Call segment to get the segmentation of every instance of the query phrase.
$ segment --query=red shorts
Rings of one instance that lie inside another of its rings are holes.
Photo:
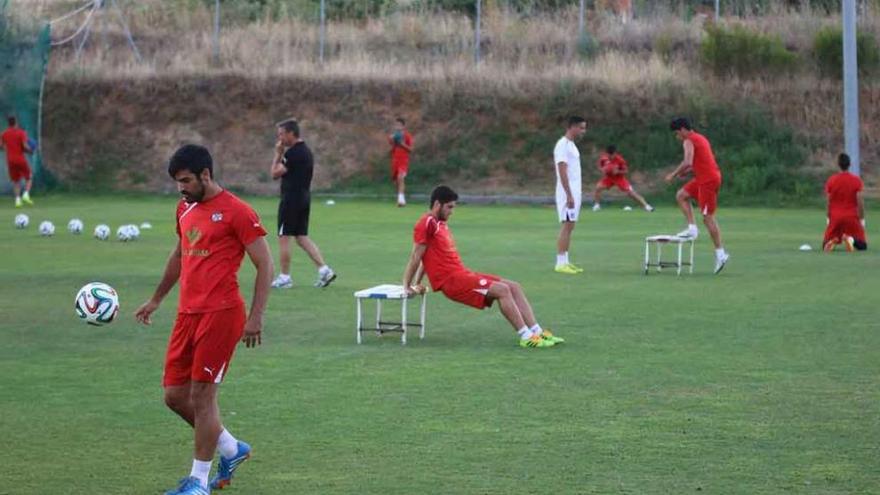
[[[444,295],[451,300],[479,309],[483,309],[491,306],[494,300],[487,297],[487,293],[492,283],[500,281],[500,277],[494,275],[465,271],[450,276],[445,282],[441,289]]]
[[[700,183],[693,179],[683,186],[683,190],[690,196],[696,200],[699,206],[701,212],[704,216],[714,214],[717,208],[717,202],[718,194],[721,185],[721,181],[715,181]]]
[[[409,163],[406,161],[392,161],[392,181],[396,181],[399,178],[403,178],[407,176]]]
[[[24,180],[31,180],[31,170],[27,162],[28,161],[14,161],[8,163],[8,174],[11,182],[15,183]]]
[[[228,370],[236,345],[241,340],[246,319],[246,314],[244,304],[228,309],[206,313],[179,313],[170,337],[167,350],[163,380],[163,387],[184,385],[192,381],[212,383],[221,383]]]
[[[858,217],[856,216],[846,216],[848,217],[831,218],[824,235],[823,245],[832,239],[836,239],[840,241],[844,235],[852,236],[855,240],[866,242],[867,241],[864,229]]]
[[[605,189],[609,189],[615,186],[619,188],[621,191],[628,192],[632,190],[632,186],[624,175],[618,175],[614,176],[610,175],[606,175],[604,178],[599,181],[598,185]]]

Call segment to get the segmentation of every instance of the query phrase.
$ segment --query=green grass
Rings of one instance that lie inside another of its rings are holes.
[[[719,217],[733,261],[721,276],[711,276],[712,252],[707,237],[698,240],[696,273],[691,276],[641,274],[642,238],[648,234],[678,231],[682,222],[670,201],[652,215],[613,208],[585,216],[575,233],[572,258],[588,270],[582,277],[554,275],[555,211],[542,207],[459,207],[451,224],[465,263],[478,270],[498,273],[523,282],[541,322],[569,340],[562,348],[533,351],[516,348],[512,332],[496,310],[480,312],[429,295],[427,339],[401,347],[397,338],[366,335],[364,345],[355,345],[353,290],[400,279],[420,205],[398,210],[390,203],[339,201],[334,208],[315,202],[311,234],[341,277],[326,291],[311,288],[314,272],[299,250],[294,255],[296,289],[271,294],[262,348],[239,349],[220,398],[227,427],[254,446],[255,458],[242,468],[230,494],[315,493],[418,494],[422,493],[831,494],[876,493],[880,480],[880,336],[877,330],[878,253],[801,253],[796,248],[805,241],[816,247],[825,224],[822,210],[720,209]],[[130,314],[152,292],[173,242],[174,197],[107,197],[37,196],[28,231],[14,230],[10,203],[0,206],[0,339],[0,430],[3,434],[1,494],[158,494],[189,471],[192,433],[162,404],[160,383],[165,345],[175,311],[176,290],[158,312],[153,328],[137,326]],[[94,279],[116,287],[123,303],[121,319],[108,327],[92,328],[77,321],[72,306],[76,289]],[[96,223],[153,222],[136,243],[101,242],[68,234],[64,227],[72,215],[84,219],[89,233]],[[274,225],[274,199],[253,200],[268,225]],[[42,218],[56,222],[55,238],[39,238],[35,228]],[[240,280],[249,294],[254,271],[247,261]]]

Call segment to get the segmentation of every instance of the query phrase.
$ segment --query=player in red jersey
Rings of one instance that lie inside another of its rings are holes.
[[[32,201],[29,193],[32,186],[32,173],[25,154],[34,152],[28,142],[28,137],[25,131],[17,126],[17,122],[15,116],[8,116],[8,127],[0,136],[0,151],[5,149],[9,178],[12,183],[15,196],[15,208],[22,207],[23,202],[32,205]],[[21,184],[23,180],[25,183],[23,195]]]
[[[837,244],[845,244],[847,251],[867,250],[867,240],[864,228],[865,226],[864,205],[862,194],[864,187],[861,179],[848,171],[850,166],[850,157],[846,154],[840,154],[838,158],[838,165],[841,172],[830,177],[826,183],[825,188],[828,203],[827,214],[828,224],[824,235],[823,244],[825,252],[831,252]]]
[[[543,330],[536,320],[530,304],[520,284],[498,276],[471,271],[464,266],[459,256],[447,222],[455,207],[458,196],[450,187],[440,185],[433,190],[430,201],[430,210],[419,219],[414,228],[414,246],[403,276],[403,285],[409,294],[424,293],[425,289],[421,284],[422,275],[427,274],[434,291],[440,291],[451,300],[480,309],[488,308],[498,299],[502,313],[511,324],[520,337],[519,345],[523,347],[548,347],[564,342],[562,338],[554,336],[549,330]]]
[[[594,192],[594,202],[592,210],[598,212],[601,208],[601,191],[609,189],[615,186],[637,202],[648,212],[653,212],[654,208],[646,202],[644,198],[635,191],[627,178],[628,170],[628,165],[626,161],[618,151],[615,145],[609,145],[605,152],[601,153],[598,162],[599,169],[603,172],[604,176],[596,185]]]
[[[167,262],[163,277],[151,299],[139,307],[135,313],[137,320],[148,325],[163,299],[179,279],[180,283],[178,315],[170,337],[166,356],[163,383],[166,405],[194,428],[195,455],[191,473],[170,494],[200,495],[209,493],[208,478],[215,450],[219,450],[221,456],[217,474],[211,482],[212,488],[221,488],[231,481],[232,471],[251,454],[247,443],[237,441],[222,425],[217,401],[218,387],[227,374],[236,345],[241,340],[249,348],[261,344],[262,319],[267,300],[273,268],[271,255],[259,217],[250,206],[214,181],[211,155],[205,147],[186,145],[177,150],[170,160],[168,170],[183,197],[177,208],[177,227],[178,241]],[[239,290],[237,273],[246,252],[257,271],[250,313],[246,314],[245,304]]]
[[[395,121],[395,132],[388,137],[388,141],[391,148],[390,152],[391,158],[392,180],[397,186],[397,203],[398,207],[402,207],[406,205],[405,194],[405,179],[408,173],[410,158],[413,148],[413,136],[407,131],[405,120],[399,116]]]
[[[666,176],[666,181],[671,183],[675,178],[692,172],[694,177],[677,192],[676,199],[688,223],[688,228],[677,234],[681,238],[696,239],[698,232],[691,203],[692,198],[697,202],[703,216],[703,221],[709,232],[715,247],[716,261],[714,273],[718,273],[724,268],[730,257],[723,247],[720,230],[715,215],[717,207],[717,198],[722,180],[721,172],[717,164],[710,144],[707,138],[693,130],[687,118],[677,118],[671,122],[670,128],[683,143],[684,159],[676,169]]]

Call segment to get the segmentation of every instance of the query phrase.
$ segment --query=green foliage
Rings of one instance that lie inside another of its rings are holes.
[[[722,76],[731,74],[744,75],[777,74],[791,71],[798,63],[798,56],[786,48],[780,38],[753,32],[741,26],[735,26],[730,29],[718,26],[707,26],[706,37],[700,46],[703,63],[715,73]]]
[[[843,53],[843,36],[842,29],[838,27],[826,27],[816,34],[813,47],[813,54],[820,69],[825,75],[842,78]],[[876,71],[880,65],[880,50],[874,37],[864,32],[858,32],[857,37],[857,54],[859,73],[864,74]]]

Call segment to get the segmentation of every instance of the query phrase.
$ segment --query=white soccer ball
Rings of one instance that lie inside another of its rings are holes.
[[[139,239],[140,234],[140,230],[137,225],[131,224],[129,225],[128,226],[129,235],[131,239],[131,240],[135,240]]]
[[[29,224],[29,217],[25,214],[19,214],[15,216],[14,223],[16,228],[21,229],[26,228]]]
[[[54,235],[55,231],[55,226],[49,221],[43,221],[39,226],[39,231],[40,235],[45,236],[50,236]]]
[[[84,224],[81,220],[77,218],[73,218],[68,222],[67,228],[69,232],[76,235],[81,234],[84,228]]]
[[[632,207],[630,206],[624,206],[623,209],[623,211],[632,211]]]
[[[108,225],[100,224],[95,227],[94,232],[94,237],[99,240],[108,240],[111,231]]]
[[[89,324],[98,326],[112,322],[118,313],[119,309],[119,302],[117,293],[113,288],[106,284],[98,282],[92,282],[82,287],[78,293],[75,300],[75,309],[78,316],[84,321]]]
[[[140,229],[143,230],[145,230],[152,229],[152,225],[148,222],[144,222],[140,225]]]
[[[116,234],[117,240],[123,242],[127,242],[132,240],[129,228],[129,225],[123,225],[117,228]]]

